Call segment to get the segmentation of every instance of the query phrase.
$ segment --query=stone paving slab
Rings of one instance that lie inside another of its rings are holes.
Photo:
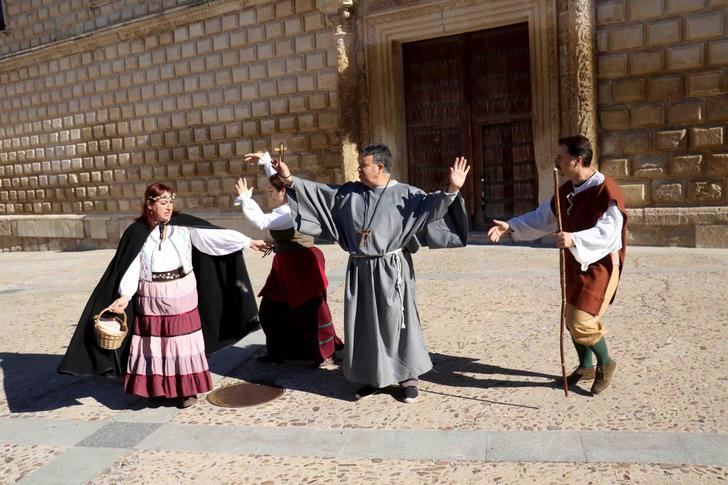
[[[0,418],[0,443],[4,443],[20,445],[47,445],[59,447],[69,447],[75,445],[91,434],[96,432],[106,424],[101,422],[54,420],[45,420],[36,418],[14,419]]]
[[[207,451],[246,454],[262,454],[292,456],[311,456],[330,457],[420,459],[432,457],[442,460],[486,460],[486,435],[482,433],[406,430],[329,430],[310,428],[286,428],[274,429],[237,427],[233,426],[222,429],[208,426],[165,424],[138,444],[135,449],[190,451]]]
[[[140,423],[118,422],[113,422],[107,424],[103,427],[81,441],[77,446],[82,447],[91,447],[98,448],[102,447],[127,449],[135,446],[156,430],[160,425],[160,423]]]
[[[505,462],[623,463],[728,465],[728,434],[715,435],[693,434],[689,452],[681,441],[679,433],[591,432],[558,431],[540,432],[486,432],[419,430],[329,430],[314,428],[277,428],[273,429],[227,426],[223,428],[199,425],[166,424],[161,426],[138,443],[134,448],[167,451],[203,451],[284,456],[306,456],[424,460],[473,460]]]
[[[559,431],[541,432],[525,431],[527,432],[487,432],[487,450],[486,457],[488,461],[505,462],[564,462],[568,463],[591,462],[597,462],[601,460],[587,460],[580,433]]]
[[[692,458],[692,463],[699,463],[701,460],[696,457],[701,456],[704,461],[718,465],[728,466],[728,439],[725,434],[685,433],[680,433],[678,437],[682,446]]]
[[[188,453],[140,450],[123,457],[93,480],[93,484],[144,484],[153,482],[162,484],[233,483],[280,484],[318,483],[329,484],[349,483],[414,484],[495,484],[528,483],[547,484],[615,484],[684,485],[725,483],[728,478],[728,470],[717,467],[690,465],[680,467],[660,465],[531,463],[489,463],[473,461],[452,462],[427,460],[360,459],[247,455],[243,456],[220,453]]]
[[[285,428],[190,425],[136,422],[93,423],[104,426],[95,427],[84,421],[72,422],[52,420],[0,418],[0,424],[4,430],[0,436],[0,443],[35,445],[51,442],[57,446],[92,448],[146,449],[165,451],[189,451],[286,456],[305,456],[396,459],[469,460],[518,462],[593,462],[728,465],[728,434],[687,433],[583,432],[570,431],[522,432],[487,432],[389,429],[346,429],[334,430],[311,427]]]
[[[658,433],[645,432],[641,433],[625,432],[583,432],[582,439],[587,460],[591,462],[613,462],[618,463],[625,462],[625,458],[629,456],[629,463],[644,463],[681,464],[694,462],[695,458],[688,455],[681,442],[678,434]],[[725,460],[725,456],[719,459],[721,465]],[[728,442],[723,435],[723,442]],[[697,462],[703,462],[700,457]]]

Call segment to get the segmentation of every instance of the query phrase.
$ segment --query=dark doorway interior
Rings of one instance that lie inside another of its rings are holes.
[[[6,27],[4,15],[4,7],[3,2],[4,1],[0,0],[0,31],[5,30]]]

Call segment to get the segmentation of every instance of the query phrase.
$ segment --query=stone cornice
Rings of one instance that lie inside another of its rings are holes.
[[[722,206],[701,206],[697,207],[664,207],[626,208],[629,225],[669,226],[690,225],[715,225],[728,224],[728,207]]]
[[[131,20],[111,26],[58,41],[37,46],[0,57],[0,71],[11,70],[68,55],[81,51],[90,50],[124,40],[132,39],[172,30],[179,26],[218,15],[234,12],[263,2],[259,0],[200,0],[193,4],[177,7],[166,11]]]

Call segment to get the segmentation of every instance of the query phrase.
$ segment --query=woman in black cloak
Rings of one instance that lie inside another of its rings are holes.
[[[141,215],[124,232],[115,255],[87,303],[65,355],[58,369],[60,373],[78,375],[123,376],[125,392],[148,398],[176,398],[184,408],[195,403],[197,394],[213,389],[206,355],[232,344],[259,327],[255,298],[241,253],[241,249],[265,250],[268,244],[263,241],[253,240],[238,232],[217,227],[204,220],[173,211],[174,191],[166,184],[156,183],[146,188]],[[132,329],[119,350],[103,350],[96,344],[92,318],[105,308],[117,312],[125,312]]]

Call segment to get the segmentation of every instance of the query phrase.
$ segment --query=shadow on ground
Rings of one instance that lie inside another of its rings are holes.
[[[57,374],[56,369],[61,360],[61,355],[37,354],[0,353],[0,368],[2,368],[4,392],[10,413],[28,413],[60,409],[65,407],[82,405],[82,400],[92,398],[108,408],[115,410],[137,409],[154,405],[145,400],[122,392],[122,379],[65,376]],[[340,400],[351,401],[358,386],[347,381],[339,365],[316,368],[300,361],[273,365],[261,363],[250,357],[250,351],[236,347],[229,347],[210,359],[211,370],[217,374],[255,383],[272,385]],[[454,388],[480,388],[485,390],[495,388],[543,387],[561,389],[560,376],[519,369],[501,367],[479,362],[476,358],[433,353],[432,357],[434,365],[433,370],[422,376],[420,380]],[[395,386],[382,391],[390,394],[396,399],[402,399],[400,390]],[[450,393],[429,390],[426,392],[470,399],[474,397],[458,395],[455,390]],[[583,395],[591,395],[586,390],[572,387],[571,392]],[[229,362],[240,362],[236,367]]]
[[[152,403],[147,400],[122,392],[122,378],[90,377],[81,377],[57,374],[56,370],[62,359],[62,355],[38,354],[0,353],[0,366],[5,399],[11,413],[28,413],[57,410],[65,407],[83,405],[82,400],[93,398],[107,408],[115,410],[140,409],[146,407],[158,407],[160,403]],[[240,362],[249,356],[249,352],[237,347],[229,347],[222,350],[209,359],[211,371],[221,375],[229,375],[231,367],[230,362]]]
[[[0,367],[2,368],[4,392],[10,413],[27,413],[54,410],[70,406],[82,405],[81,399],[92,397],[110,409],[129,409],[135,407],[141,399],[121,393],[121,380],[87,377],[75,377],[57,374],[56,370],[62,358],[60,355],[37,354],[0,353]]]
[[[232,377],[249,382],[282,387],[286,389],[309,393],[340,400],[352,401],[354,392],[357,388],[355,384],[349,383],[345,378],[340,365],[329,365],[321,367],[314,367],[311,362],[303,361],[288,361],[278,364],[262,363],[255,358],[251,358],[241,364],[230,373]]]
[[[420,380],[454,388],[475,387],[485,390],[495,388],[515,388],[540,387],[561,390],[561,376],[524,370],[501,367],[482,363],[473,358],[434,353],[431,355],[434,366],[433,370],[422,376]],[[304,363],[288,362],[281,364],[264,364],[250,358],[231,373],[233,377],[250,382],[271,385],[346,401],[354,401],[354,393],[360,385],[348,382],[345,378],[340,366],[330,366],[322,368],[312,368]],[[391,395],[396,399],[402,399],[401,391],[396,385],[381,391]],[[429,390],[425,392],[469,399],[475,399],[468,396]],[[569,389],[573,393],[587,396],[592,394],[577,387]],[[522,377],[525,379],[513,379],[513,377]]]
[[[430,353],[433,363],[433,370],[422,376],[421,380],[451,387],[475,387],[484,389],[499,388],[517,388],[538,387],[562,390],[561,375],[548,374],[522,369],[509,368],[482,363],[476,358],[435,353]],[[577,387],[571,387],[569,391],[580,395],[591,396],[590,392]],[[524,379],[513,379],[521,376]],[[496,377],[508,377],[506,379]]]

